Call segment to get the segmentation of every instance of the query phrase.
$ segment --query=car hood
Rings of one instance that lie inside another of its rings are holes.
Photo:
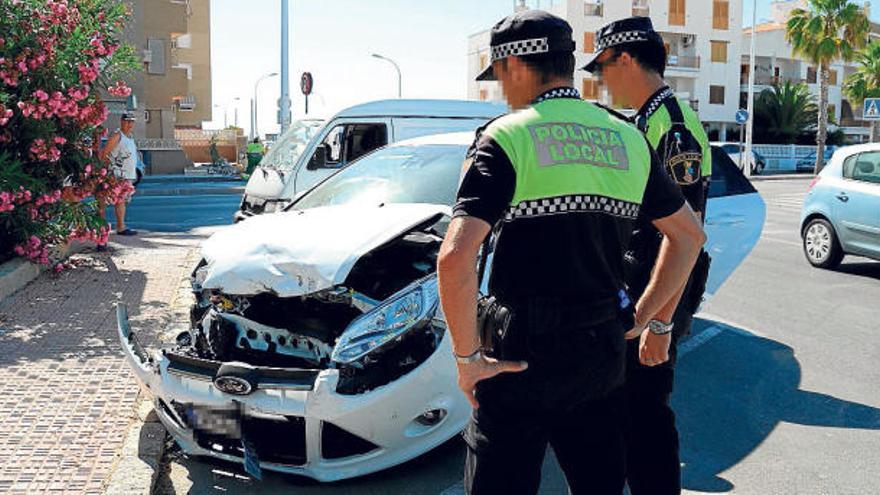
[[[444,214],[450,214],[450,208],[442,205],[420,204],[393,204],[378,206],[349,205],[333,206],[256,216],[229,227],[209,238],[202,247],[202,255],[206,263],[202,288],[219,290],[227,294],[248,295],[269,292],[282,297],[298,296],[315,292],[343,283],[356,262],[365,254],[430,220]]]

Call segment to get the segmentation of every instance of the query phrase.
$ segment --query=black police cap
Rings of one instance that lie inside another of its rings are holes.
[[[581,69],[590,72],[594,72],[598,65],[597,60],[604,50],[618,45],[642,42],[663,44],[662,37],[654,29],[651,19],[647,17],[631,17],[615,21],[604,26],[596,32],[595,43],[595,54],[588,64]]]
[[[525,10],[513,14],[504,18],[493,26],[490,39],[491,60],[487,68],[476,77],[477,81],[496,80],[491,62],[511,56],[523,56],[557,52],[565,52],[572,53],[575,49],[575,44],[572,38],[572,28],[565,20],[542,10]]]

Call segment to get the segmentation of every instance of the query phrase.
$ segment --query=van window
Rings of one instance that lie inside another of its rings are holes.
[[[353,161],[363,155],[388,144],[386,124],[355,124],[348,126],[346,133],[345,160],[346,163]]]
[[[326,164],[327,168],[339,168],[376,149],[388,144],[388,137],[387,126],[383,123],[360,123],[356,124],[343,124],[333,127],[325,137],[321,144],[327,149]]]

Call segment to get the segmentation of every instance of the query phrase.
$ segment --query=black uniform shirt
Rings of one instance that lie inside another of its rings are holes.
[[[606,298],[616,298],[623,285],[623,256],[634,225],[633,220],[600,212],[582,212],[521,219],[504,223],[497,239],[489,291],[505,300],[513,301],[531,297],[557,297],[564,299],[602,300]],[[478,136],[467,155],[472,161],[464,175],[453,212],[453,217],[470,216],[479,218],[494,226],[502,219],[513,198],[516,178],[513,166],[500,145],[478,131]],[[646,218],[656,219],[671,215],[683,205],[684,200],[680,192],[661,167],[654,153],[640,212]],[[547,99],[545,94],[536,101]]]

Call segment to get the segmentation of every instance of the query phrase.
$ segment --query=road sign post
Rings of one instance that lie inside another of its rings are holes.
[[[740,144],[739,165],[746,176],[749,176],[751,171],[751,167],[747,168],[743,161],[745,137],[745,126],[749,119],[749,114],[747,110],[739,109],[735,115],[735,120],[740,126]]]
[[[314,82],[312,74],[309,72],[303,72],[301,79],[301,90],[305,98],[305,114],[308,115],[308,103],[309,95],[312,93]]]

